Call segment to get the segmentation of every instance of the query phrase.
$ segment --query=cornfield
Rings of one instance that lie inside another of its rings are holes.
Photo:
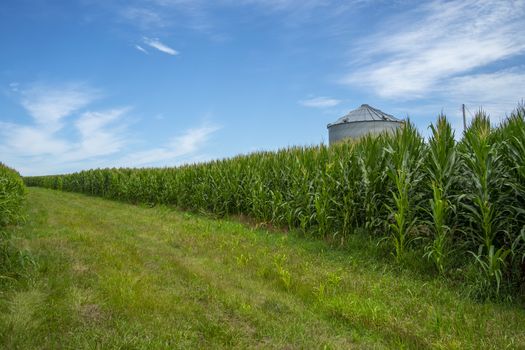
[[[0,288],[11,282],[13,278],[19,276],[22,270],[18,268],[28,260],[24,254],[18,250],[18,248],[11,243],[10,231],[6,230],[6,226],[15,224],[23,218],[22,209],[25,196],[25,187],[22,179],[18,172],[0,163]]]
[[[493,127],[484,112],[478,113],[458,142],[446,116],[440,116],[435,124],[430,126],[431,134],[427,142],[409,121],[394,133],[364,137],[356,141],[330,146],[294,147],[274,152],[264,152],[175,168],[111,169],[96,169],[66,175],[25,177],[26,184],[86,194],[135,203],[166,204],[189,210],[211,212],[219,215],[244,214],[263,222],[341,241],[358,230],[388,243],[396,260],[403,261],[409,253],[432,262],[437,273],[446,275],[452,271],[464,271],[463,275],[472,277],[473,290],[483,297],[500,295],[504,288],[506,295],[520,293],[525,282],[525,109],[521,105],[499,127]]]
[[[0,229],[4,226],[14,223],[21,217],[21,209],[25,193],[25,187],[21,176],[14,170],[1,163],[0,164]]]

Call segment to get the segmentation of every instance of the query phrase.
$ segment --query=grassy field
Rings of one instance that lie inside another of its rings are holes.
[[[293,349],[298,348],[422,348],[493,349],[525,348],[525,310],[520,306],[475,302],[461,295],[459,288],[440,278],[398,267],[385,257],[382,248],[365,236],[350,235],[345,248],[336,249],[321,241],[298,237],[292,233],[269,232],[242,224],[235,220],[214,219],[161,207],[147,208],[81,195],[31,187],[28,197],[28,220],[13,232],[15,244],[30,251],[36,262],[35,271],[15,288],[0,294],[0,347],[11,349],[84,349],[259,348]]]

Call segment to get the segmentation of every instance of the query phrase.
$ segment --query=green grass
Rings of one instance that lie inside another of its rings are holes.
[[[38,265],[30,279],[22,281],[18,287],[0,294],[0,347],[11,349],[79,349],[268,348],[288,349],[357,348],[415,348],[500,349],[525,347],[525,310],[516,305],[477,303],[467,298],[448,280],[401,268],[380,257],[386,252],[367,236],[356,234],[348,236],[345,248],[335,249],[322,241],[250,227],[232,219],[214,219],[162,207],[148,208],[70,193],[34,188],[28,193],[28,219],[26,224],[16,228],[13,237],[16,245],[31,252]]]

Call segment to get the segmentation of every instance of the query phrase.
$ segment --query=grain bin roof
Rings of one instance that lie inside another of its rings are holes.
[[[366,104],[363,104],[358,108],[350,112],[344,116],[340,118],[335,122],[327,125],[328,127],[339,124],[355,122],[370,121],[382,121],[401,122],[401,120],[378,109],[372,107]]]

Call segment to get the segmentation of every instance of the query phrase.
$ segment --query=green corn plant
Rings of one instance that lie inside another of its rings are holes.
[[[328,193],[324,188],[319,193],[315,193],[314,197],[315,215],[315,219],[317,223],[317,231],[320,236],[324,236],[327,234],[328,230],[330,217],[328,211],[329,200]]]
[[[339,153],[335,162],[337,170],[334,175],[335,192],[333,198],[335,208],[334,215],[339,224],[339,229],[342,236],[341,239],[343,241],[347,235],[351,234],[359,224],[360,198],[360,194],[359,174],[355,149],[355,144],[349,144],[343,143],[339,148]]]
[[[334,195],[331,191],[333,178],[332,180],[330,174],[334,167],[334,163],[327,163],[321,170],[316,178],[316,184],[313,195],[313,201],[315,209],[315,217],[317,224],[317,229],[318,235],[324,237],[330,234],[332,227],[331,221],[335,218],[331,214],[331,208],[334,204],[333,199]],[[319,163],[323,165],[323,162]]]
[[[447,263],[447,259],[451,252],[450,222],[451,212],[454,208],[451,204],[451,188],[457,176],[457,164],[456,149],[453,131],[445,116],[441,114],[438,118],[436,125],[430,125],[432,134],[428,144],[429,146],[426,169],[433,197],[429,200],[430,208],[429,212],[431,217],[430,224],[433,230],[433,239],[425,248],[425,256],[433,261],[440,274],[444,274]]]
[[[450,253],[450,244],[448,234],[450,228],[446,225],[447,215],[446,215],[449,210],[449,202],[443,198],[443,194],[441,189],[434,181],[432,184],[433,197],[430,201],[431,214],[432,218],[432,223],[434,231],[434,237],[430,244],[425,247],[425,256],[433,261],[440,274],[444,274],[447,261],[447,257]]]
[[[408,121],[406,125],[402,128],[397,130],[392,137],[386,150],[389,156],[388,175],[394,185],[391,191],[392,204],[387,206],[391,216],[392,220],[389,224],[391,234],[390,237],[394,247],[394,253],[396,260],[400,261],[404,257],[406,249],[414,238],[413,231],[418,220],[416,208],[418,204],[418,199],[421,194],[418,187],[421,183],[423,179],[422,167],[425,154],[425,147],[422,138],[412,124]]]
[[[462,154],[464,161],[464,170],[467,175],[467,187],[469,203],[463,204],[466,210],[465,213],[473,226],[472,239],[485,247],[487,251],[493,244],[495,237],[498,232],[498,224],[494,205],[496,200],[494,191],[500,181],[497,164],[500,159],[500,155],[497,149],[498,145],[491,142],[491,127],[489,118],[480,112],[474,120],[469,128],[465,133]]]
[[[395,184],[395,189],[392,193],[394,203],[393,207],[388,207],[393,216],[394,222],[389,225],[392,232],[391,238],[394,246],[396,259],[399,260],[403,257],[407,246],[410,241],[409,236],[410,231],[414,224],[414,221],[411,217],[409,196],[410,186],[406,169],[401,168],[396,171],[391,170],[392,177]]]
[[[478,247],[477,252],[470,250],[471,254],[475,257],[475,261],[482,272],[482,276],[487,279],[485,284],[493,287],[485,291],[486,296],[492,293],[498,295],[502,277],[506,265],[505,259],[511,251],[509,243],[505,242],[507,235],[506,228],[509,223],[505,202],[511,197],[504,185],[507,175],[502,159],[502,143],[498,141],[497,134],[493,133],[489,118],[481,111],[476,116],[472,123],[465,133],[461,150],[464,165],[463,170],[468,180],[465,184],[466,200],[462,205],[465,209],[464,214],[468,221],[470,226],[468,230],[473,245]]]
[[[385,194],[388,192],[385,186],[387,175],[386,169],[385,144],[387,138],[383,135],[377,136],[367,135],[360,139],[356,147],[356,162],[359,169],[352,169],[353,172],[358,174],[359,191],[355,192],[360,210],[358,220],[359,225],[365,228],[369,233],[373,233],[379,230],[384,219],[381,212],[382,204],[385,200]]]
[[[501,144],[503,144],[503,150],[502,154],[505,165],[507,177],[505,183],[510,193],[503,204],[507,206],[508,217],[507,226],[508,241],[512,242],[512,252],[511,257],[515,266],[513,270],[517,273],[516,279],[525,279],[525,208],[522,203],[525,203],[525,105],[520,105],[502,125],[498,130]]]

